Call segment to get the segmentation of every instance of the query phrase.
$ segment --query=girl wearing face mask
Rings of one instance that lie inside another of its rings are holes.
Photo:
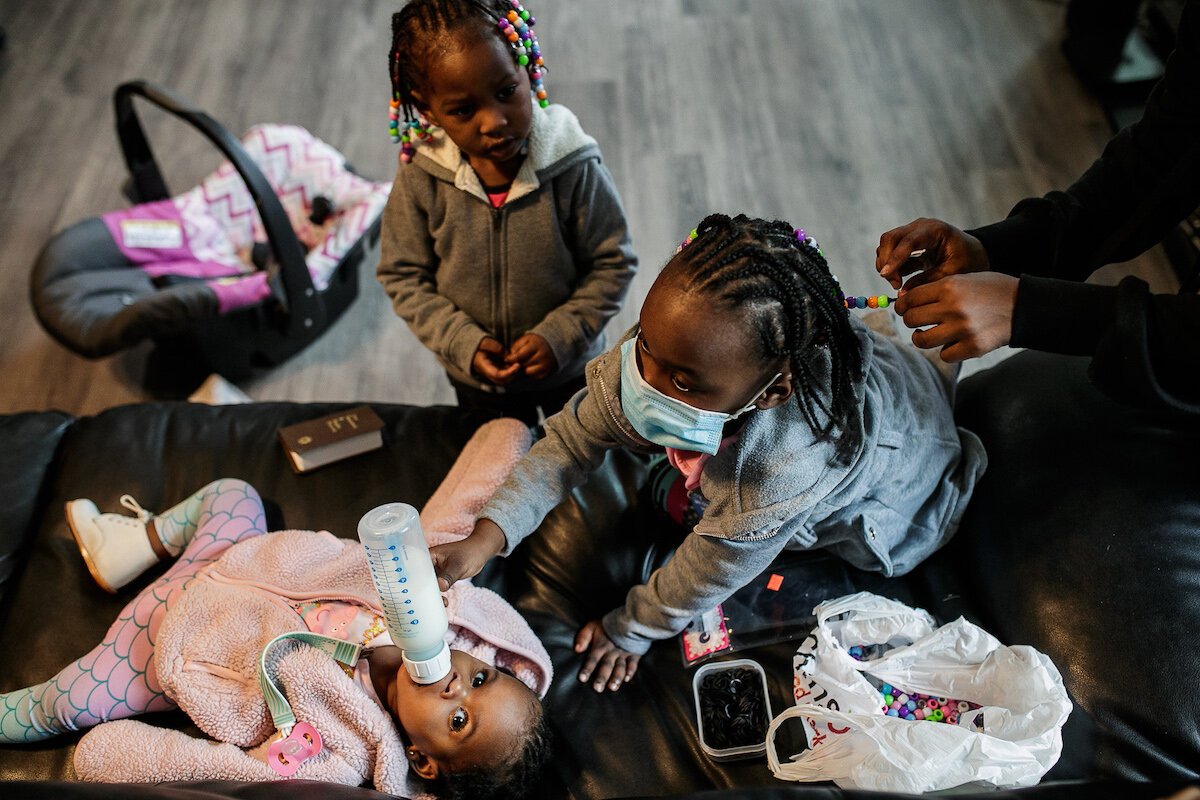
[[[625,605],[582,627],[575,640],[576,652],[587,652],[578,679],[613,691],[634,675],[640,657],[654,640],[670,638],[760,574],[785,549],[826,549],[858,568],[890,576],[906,573],[941,546],[953,532],[987,460],[978,437],[953,423],[950,386],[928,358],[894,335],[876,333],[849,312],[820,249],[809,236],[785,223],[713,214],[701,222],[663,269],[646,297],[638,323],[616,347],[588,364],[587,387],[546,423],[546,433],[482,510],[470,538],[434,549],[435,566],[446,584],[475,575],[490,556],[507,554],[614,448],[650,453],[664,450],[704,514],[667,563],[629,593]]]

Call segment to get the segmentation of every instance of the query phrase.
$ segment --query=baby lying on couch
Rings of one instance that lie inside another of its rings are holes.
[[[364,645],[362,657],[350,668],[309,645],[287,640],[270,651],[271,670],[298,717],[319,730],[322,749],[299,765],[294,777],[356,785],[368,780],[388,794],[463,797],[520,794],[535,778],[545,757],[547,732],[540,701],[553,677],[549,656],[526,622],[506,601],[487,589],[463,583],[446,593],[452,668],[445,681],[425,686],[412,682],[389,638],[361,545],[326,532],[286,531],[265,535],[265,515],[259,494],[245,481],[221,478],[162,514],[152,515],[127,496],[121,500],[137,517],[101,513],[88,499],[68,502],[66,515],[90,570],[101,586],[113,592],[164,557],[178,557],[172,567],[126,605],[101,644],[44,683],[0,695],[0,743],[26,743],[95,725],[76,746],[75,770],[83,780],[147,782],[202,779],[270,780],[282,777],[267,764],[275,727],[257,680],[257,663],[264,646],[281,633],[306,630]],[[479,509],[530,445],[529,430],[516,420],[496,420],[477,431],[423,512],[422,521],[431,544],[466,536]],[[122,718],[176,707],[183,709],[216,743]]]

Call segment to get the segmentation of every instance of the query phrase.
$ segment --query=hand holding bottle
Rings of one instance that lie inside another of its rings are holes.
[[[503,530],[489,519],[479,519],[469,536],[458,541],[431,547],[430,552],[440,589],[446,592],[455,581],[472,578],[479,573],[488,560],[497,555],[504,549],[506,541]]]

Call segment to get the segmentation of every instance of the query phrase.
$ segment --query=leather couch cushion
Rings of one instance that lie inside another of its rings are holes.
[[[1065,730],[1065,753],[1044,791],[1018,795],[1076,797],[1064,780],[1131,777],[1168,781],[1195,777],[1200,754],[1197,720],[1200,667],[1187,636],[1200,624],[1200,496],[1195,465],[1196,426],[1139,415],[1106,401],[1089,386],[1082,360],[1026,353],[962,382],[958,416],[983,438],[992,460],[959,532],[949,545],[910,575],[888,581],[819,554],[793,557],[788,576],[809,587],[794,614],[802,619],[818,600],[865,588],[923,607],[943,622],[964,614],[1008,642],[1030,644],[1052,655],[1078,705]],[[300,477],[292,474],[274,437],[278,426],[327,414],[335,405],[264,404],[215,408],[165,403],[121,408],[77,421],[62,438],[31,524],[38,532],[28,561],[0,615],[0,689],[41,681],[95,643],[138,584],[111,598],[89,578],[62,518],[62,502],[83,495],[112,510],[125,491],[155,510],[217,477],[231,475],[253,483],[267,500],[270,527],[322,527],[350,537],[363,510],[393,499],[423,504],[479,421],[455,409],[374,405],[386,423],[387,448]],[[642,502],[647,462],[619,452],[510,557],[490,564],[478,580],[510,597],[547,644],[557,675],[546,705],[559,745],[540,797],[686,796],[717,788],[739,797],[857,797],[826,787],[790,787],[773,780],[763,760],[715,764],[699,749],[689,680],[677,641],[659,643],[644,657],[637,678],[615,695],[599,695],[574,680],[580,661],[570,647],[578,626],[623,601],[624,592],[664,558],[681,534]],[[70,778],[71,738],[41,746],[0,749],[0,779]],[[767,670],[773,709],[790,704],[792,641],[741,653],[759,660]],[[1161,787],[1087,783],[1088,797],[1156,797]],[[190,729],[187,719],[175,712],[150,721]],[[270,788],[247,789],[245,796],[269,797]]]
[[[35,526],[45,500],[47,479],[60,440],[72,422],[72,416],[61,412],[15,414],[0,418],[0,494],[5,502],[5,519],[0,528],[0,610],[10,582],[24,560],[27,545],[35,533]]]
[[[1200,620],[1200,420],[1164,417],[1131,410],[1102,396],[1086,379],[1087,360],[1025,351],[961,385],[957,413],[960,422],[980,434],[989,453],[989,469],[970,504],[960,532],[933,564],[958,571],[973,618],[1005,642],[1031,644],[1049,655],[1061,671],[1076,706],[1068,727],[1073,735],[1058,772],[1145,780],[1195,778],[1200,767],[1200,661],[1194,641]]]

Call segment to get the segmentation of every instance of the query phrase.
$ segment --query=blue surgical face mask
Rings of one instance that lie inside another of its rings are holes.
[[[637,339],[636,335],[621,346],[622,373],[621,386],[621,401],[624,414],[636,431],[647,440],[663,446],[715,455],[720,445],[725,424],[753,408],[758,397],[780,377],[779,373],[753,396],[749,404],[730,414],[700,409],[661,393],[644,380],[638,368],[635,349]]]

